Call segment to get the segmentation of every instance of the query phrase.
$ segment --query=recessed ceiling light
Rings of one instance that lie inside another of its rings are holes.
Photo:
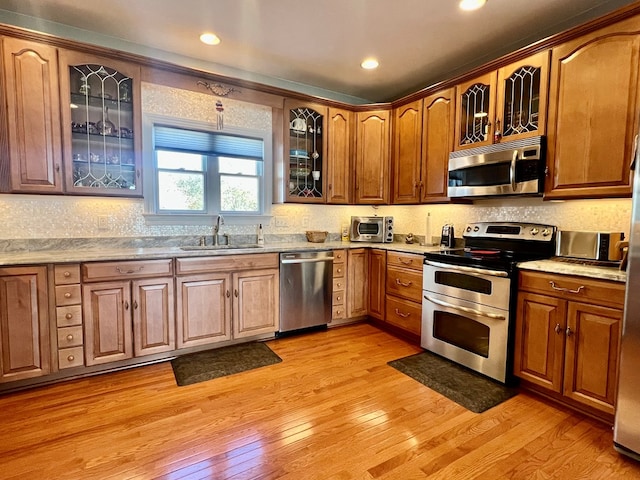
[[[362,61],[361,66],[364,70],[365,69],[369,70],[377,68],[379,66],[379,62],[375,59],[373,58],[369,58]]]
[[[200,40],[204,43],[208,45],[217,45],[221,42],[220,38],[216,35],[212,33],[204,33],[200,36]]]
[[[485,4],[487,0],[461,0],[459,4],[459,6],[462,10],[469,11],[475,10],[480,8]]]

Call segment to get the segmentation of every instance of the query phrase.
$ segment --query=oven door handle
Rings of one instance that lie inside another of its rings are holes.
[[[460,271],[466,273],[476,274],[481,275],[487,275],[499,277],[507,277],[509,276],[508,272],[501,271],[495,270],[488,270],[470,267],[461,266],[435,262],[429,260],[425,260],[425,264],[430,266]]]
[[[505,320],[506,318],[504,315],[485,312],[478,310],[466,307],[455,305],[439,300],[437,300],[427,295],[423,295],[425,299],[433,303],[443,307],[449,308],[478,316],[486,317],[497,320]]]

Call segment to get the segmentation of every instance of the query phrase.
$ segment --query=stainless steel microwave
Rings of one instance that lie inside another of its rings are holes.
[[[393,217],[389,216],[384,217],[368,216],[352,216],[350,228],[350,241],[357,241],[379,243],[389,243],[393,242]]]
[[[539,195],[543,193],[544,185],[545,157],[545,148],[544,137],[540,136],[527,139],[498,144],[461,151],[452,152],[449,157],[448,172],[448,197],[482,197],[506,195]]]

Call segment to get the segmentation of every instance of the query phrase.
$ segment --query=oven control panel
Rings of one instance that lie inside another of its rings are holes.
[[[468,224],[464,230],[463,237],[468,238],[480,238],[485,239],[489,238],[504,239],[512,239],[520,241],[536,241],[551,242],[555,240],[556,227],[551,225],[510,222],[479,222]]]

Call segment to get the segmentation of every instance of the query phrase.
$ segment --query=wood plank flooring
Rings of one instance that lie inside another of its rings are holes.
[[[640,464],[614,452],[611,427],[571,411],[551,406],[525,392],[481,414],[474,414],[388,366],[386,362],[418,352],[418,348],[364,323],[302,336],[285,338],[267,342],[282,359],[283,363],[190,386],[177,388],[169,362],[0,396],[0,479],[191,479],[466,479],[640,479]]]

